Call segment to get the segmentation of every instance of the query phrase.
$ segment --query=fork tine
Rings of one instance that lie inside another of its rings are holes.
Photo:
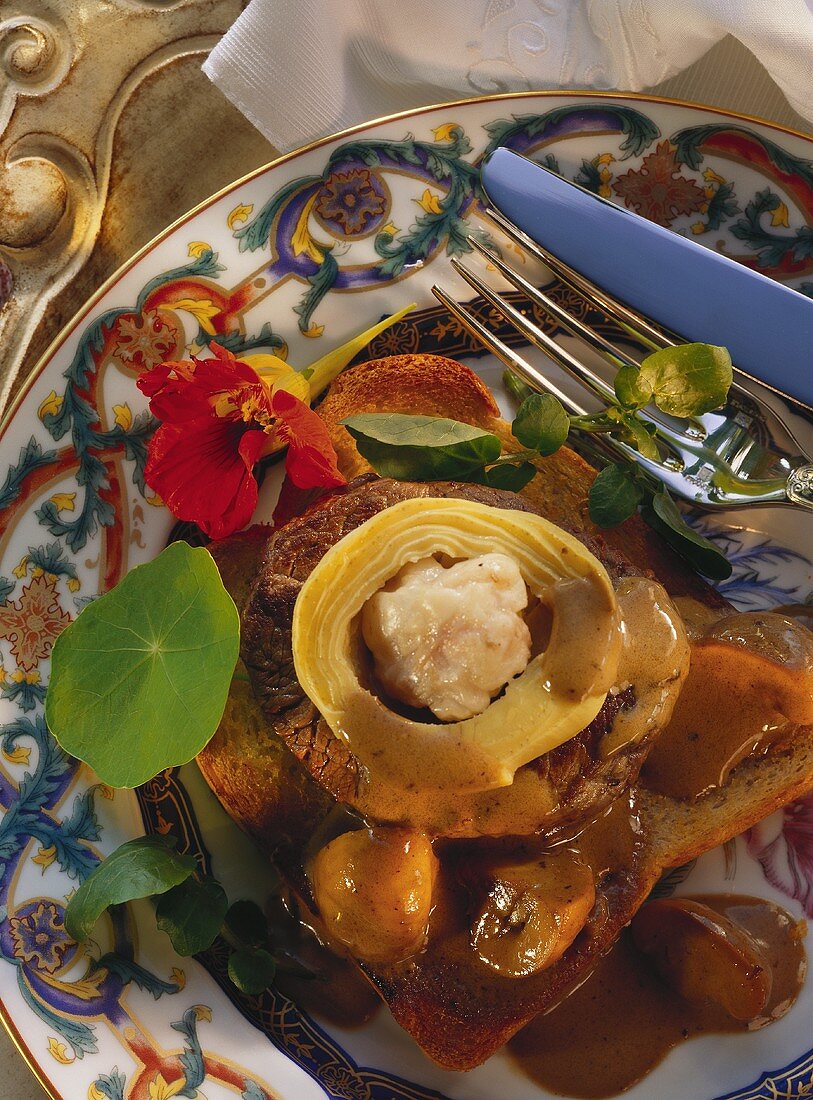
[[[482,280],[457,260],[452,258],[451,264],[454,269],[474,290],[491,304],[501,315],[507,319],[535,346],[546,353],[576,380],[588,388],[604,402],[613,402],[616,398],[614,392],[602,378],[560,346],[546,333],[511,304],[496,293]]]
[[[451,259],[452,266],[500,315],[511,322],[534,345],[545,352],[577,381],[589,389],[604,403],[614,403],[616,399],[614,390],[610,387],[583,362],[561,347],[555,340],[489,287],[477,276],[457,260]],[[656,426],[659,440],[672,450],[673,457],[681,457],[674,449],[679,446],[696,446],[698,441],[689,437],[681,430],[673,428],[660,413],[642,410],[639,415]]]
[[[580,416],[587,415],[587,411],[509,347],[440,287],[434,284],[431,289],[435,296],[477,341],[481,343],[534,390],[544,390],[554,395],[572,415]]]
[[[555,396],[572,415],[579,416],[587,415],[587,411],[561,390],[549,379],[516,353],[490,331],[438,285],[433,285],[431,289],[434,295],[464,327],[474,337],[513,371],[535,391],[547,392]],[[591,435],[589,439],[593,447],[602,452],[612,460],[619,458],[634,462],[657,478],[661,478],[671,469],[667,465],[647,458],[631,447],[619,440],[606,435]]]
[[[638,368],[639,364],[635,358],[608,340],[584,322],[568,313],[563,307],[512,268],[493,251],[475,237],[471,237],[470,242],[476,251],[499,271],[502,276],[532,301],[536,303],[574,334],[578,336],[617,366],[628,365]]]
[[[623,327],[630,330],[637,339],[657,349],[676,345],[679,341],[637,311],[612,297],[591,281],[565,263],[527,235],[496,209],[488,206],[486,213],[519,247],[530,253],[549,267],[560,280],[590,302],[596,304]]]

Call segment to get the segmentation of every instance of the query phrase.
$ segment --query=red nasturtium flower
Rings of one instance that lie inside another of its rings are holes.
[[[215,343],[209,344],[215,358],[163,363],[142,375],[136,385],[150,400],[150,410],[161,422],[150,442],[144,477],[178,519],[193,521],[211,538],[224,538],[249,522],[256,506],[259,487],[252,471],[260,459],[287,444],[286,473],[299,489],[330,487],[346,483],[336,464],[336,456],[325,425],[306,403],[280,387]]]

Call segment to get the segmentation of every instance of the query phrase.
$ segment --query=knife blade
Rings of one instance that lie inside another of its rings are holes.
[[[608,292],[683,338],[727,347],[736,366],[744,373],[813,408],[813,299],[675,232],[668,230],[583,188],[503,147],[491,152],[481,168],[482,184],[489,201],[522,231]]]

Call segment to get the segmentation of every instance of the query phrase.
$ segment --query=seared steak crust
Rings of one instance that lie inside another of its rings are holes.
[[[293,608],[300,586],[328,550],[351,531],[382,510],[403,500],[423,497],[468,499],[499,508],[533,511],[517,494],[464,483],[408,483],[364,475],[281,528],[270,538],[260,570],[243,612],[241,655],[262,708],[277,733],[315,778],[339,800],[353,803],[361,767],[344,742],[335,737],[302,690],[296,678],[291,647]],[[647,747],[638,743],[604,761],[597,748],[620,706],[634,703],[633,693],[608,697],[598,717],[580,734],[527,767],[553,785],[561,803],[558,811],[543,822],[528,820],[531,828],[554,827],[586,814],[594,815],[636,778]],[[634,572],[630,564],[608,549],[600,539],[577,533],[615,579]]]

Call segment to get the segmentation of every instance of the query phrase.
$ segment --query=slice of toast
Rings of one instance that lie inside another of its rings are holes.
[[[467,925],[453,896],[439,895],[428,949],[404,966],[361,966],[388,1004],[394,1016],[432,1058],[449,1069],[469,1069],[486,1059],[537,1013],[551,1008],[580,983],[636,912],[663,870],[687,861],[743,831],[780,806],[813,788],[813,727],[797,728],[790,743],[739,764],[724,787],[690,803],[656,794],[640,784],[609,814],[605,839],[607,872],[598,886],[601,903],[585,929],[556,965],[524,979],[504,978],[479,964],[470,950]],[[272,733],[245,684],[236,683],[221,729],[199,758],[202,771],[227,810],[279,863],[306,904],[309,890],[301,869],[301,853],[332,807],[330,798]],[[488,390],[468,368],[437,356],[398,356],[350,369],[335,382],[319,411],[331,433],[343,473],[349,478],[369,470],[340,421],[357,412],[392,411],[448,416],[487,428],[501,437],[507,450],[515,443]],[[544,515],[575,533],[596,534],[587,514],[586,494],[596,472],[575,453],[566,448],[539,463],[539,473],[521,495]],[[673,595],[689,595],[724,614],[728,606],[637,518],[602,536],[645,572],[653,572]],[[247,553],[245,535],[211,547],[228,587],[244,584],[251,557],[259,567],[261,553],[255,540]]]

